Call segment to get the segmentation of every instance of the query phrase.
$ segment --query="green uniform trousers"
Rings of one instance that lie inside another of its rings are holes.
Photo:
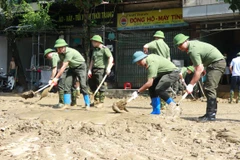
[[[68,70],[68,69],[67,67],[61,76],[58,82],[58,87],[59,99],[59,103],[64,104],[64,98],[63,98],[65,87],[65,82]]]
[[[67,67],[61,76],[58,82],[58,91],[61,91],[59,92],[63,91],[64,93],[65,82],[68,70],[68,69]]]
[[[226,65],[226,61],[225,60],[222,60],[211,63],[206,69],[207,73],[206,77],[206,81],[204,85],[205,90],[207,99],[216,99],[217,97],[217,88],[220,80],[225,70]]]
[[[92,76],[93,77],[89,78],[88,82],[89,80],[89,84],[91,91],[93,91],[94,92],[97,88],[103,79],[103,78],[105,74],[105,69],[99,68],[94,68],[92,71]],[[105,92],[106,88],[107,87],[103,84],[100,88],[99,91],[101,92]]]
[[[167,92],[166,90],[174,83],[179,79],[179,71],[177,70],[175,71],[163,73],[154,79],[152,86],[149,89],[149,93],[151,98],[159,97],[165,101],[167,101],[170,97]]]
[[[64,92],[65,94],[69,94],[71,93],[71,89],[73,85],[72,85],[75,81],[76,77],[78,77],[80,84],[80,89],[82,90],[80,90],[83,95],[88,95],[88,91],[87,82],[86,84],[87,79],[86,74],[87,76],[86,68],[86,64],[84,63],[82,64],[77,67],[73,68],[69,68],[69,69],[66,74],[65,85],[64,85],[65,87]]]

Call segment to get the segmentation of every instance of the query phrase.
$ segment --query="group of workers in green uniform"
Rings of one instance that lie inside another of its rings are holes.
[[[102,38],[98,35],[96,35],[91,38],[91,40],[94,50],[92,56],[89,70],[87,74],[87,68],[85,60],[83,56],[76,50],[68,46],[68,45],[64,39],[60,39],[56,40],[54,47],[56,49],[49,49],[51,48],[45,50],[44,57],[52,61],[52,73],[49,82],[50,85],[58,85],[59,103],[54,107],[60,109],[64,109],[70,106],[77,106],[76,100],[77,94],[77,89],[80,88],[80,93],[82,93],[84,100],[86,109],[89,110],[91,104],[88,89],[87,82],[87,76],[88,74],[89,80],[94,82],[89,84],[93,92],[95,91],[102,80],[105,74],[109,75],[111,71],[111,67],[113,62],[113,58],[112,54],[108,48],[103,45]],[[96,105],[104,102],[104,97],[105,87],[104,84],[101,88],[99,93],[95,95],[94,99],[96,102],[92,104]],[[75,85],[77,79],[80,86]]]
[[[189,37],[183,34],[179,34],[174,37],[173,42],[178,49],[188,54],[194,66],[183,67],[181,70],[171,62],[170,49],[164,41],[165,37],[163,31],[158,31],[153,35],[154,39],[152,42],[148,43],[143,46],[143,51],[136,51],[133,55],[132,63],[135,63],[147,69],[147,82],[136,91],[131,94],[133,99],[137,98],[139,94],[148,89],[151,100],[152,110],[151,114],[157,115],[161,114],[161,101],[166,102],[173,110],[180,110],[172,98],[171,98],[166,90],[178,81],[185,84],[184,80],[187,74],[193,74],[191,81],[187,86],[185,83],[186,91],[188,94],[192,93],[194,87],[201,77],[205,73],[204,68],[206,69],[206,76],[205,89],[207,100],[207,105],[206,114],[198,118],[199,121],[215,121],[217,110],[216,90],[221,77],[224,72],[226,64],[224,57],[217,48],[207,43],[196,40],[189,40]],[[75,49],[68,47],[68,44],[62,39],[56,40],[54,48],[57,50],[50,49],[46,49],[44,57],[52,60],[52,75],[49,84],[54,85],[58,83],[59,103],[56,107],[59,108],[64,108],[68,105],[76,106],[76,91],[75,82],[77,78],[79,80],[81,92],[84,98],[86,108],[89,109],[91,103],[90,101],[87,83],[87,78],[88,76],[90,88],[93,92],[95,91],[105,75],[109,75],[111,71],[111,67],[113,63],[113,57],[111,51],[103,45],[102,38],[98,35],[96,35],[91,38],[92,45],[94,48],[88,72],[87,71],[85,60],[81,54]],[[93,105],[103,105],[104,99],[105,86],[102,86],[97,94],[95,95]],[[59,61],[61,65],[60,69],[57,72]]]
[[[174,37],[173,42],[176,47],[180,50],[188,54],[193,64],[193,67],[182,68],[181,72],[170,60],[170,55],[169,48],[164,41],[165,36],[163,32],[157,31],[154,35],[155,40],[149,43],[144,45],[143,51],[138,51],[133,54],[133,62],[147,69],[147,76],[148,80],[145,84],[132,94],[132,98],[137,98],[140,93],[148,89],[151,99],[151,103],[153,110],[151,114],[161,114],[161,104],[160,99],[164,100],[168,105],[174,109],[180,110],[179,109],[173,99],[171,98],[166,90],[180,79],[181,83],[185,83],[184,78],[187,73],[194,73],[192,78],[190,82],[186,87],[186,91],[189,95],[193,92],[193,88],[200,79],[202,75],[206,75],[205,89],[207,101],[206,114],[200,117],[198,117],[198,121],[213,121],[216,119],[217,107],[217,94],[216,90],[218,86],[221,77],[225,70],[226,64],[224,57],[219,50],[210,44],[196,40],[189,40],[189,37],[183,34],[178,34]],[[205,73],[204,67],[207,71]]]

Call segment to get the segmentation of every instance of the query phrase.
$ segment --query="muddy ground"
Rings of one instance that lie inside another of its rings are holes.
[[[50,107],[57,103],[57,95],[52,95],[37,102],[39,96],[25,100],[17,96],[1,94],[0,99],[0,159],[3,160],[31,160],[98,160],[102,159],[111,160],[196,160],[231,160],[240,159],[240,104],[229,104],[224,100],[220,100],[218,113],[216,122],[199,123],[194,120],[205,113],[205,103],[200,101],[195,102],[188,100],[183,101],[181,105],[183,112],[181,118],[174,119],[163,115],[159,116],[148,115],[151,111],[150,100],[145,97],[140,97],[128,104],[129,113],[116,114],[112,111],[111,106],[117,99],[107,99],[104,108],[93,108],[89,111],[86,111],[79,106],[83,104],[82,98],[78,100],[79,107],[72,108],[65,110],[56,110]]]

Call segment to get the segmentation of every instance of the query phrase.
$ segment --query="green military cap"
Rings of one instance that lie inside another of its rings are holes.
[[[92,41],[96,41],[102,43],[103,43],[102,38],[102,37],[98,35],[94,35],[90,40]]]
[[[164,33],[162,31],[159,31],[155,32],[155,33],[153,37],[164,38],[165,38]]]
[[[174,38],[173,41],[174,45],[178,45],[177,46],[183,43],[190,38],[188,37],[190,36],[185,36],[184,34],[180,33],[181,34],[177,34]]]
[[[145,58],[146,56],[147,58],[147,55],[141,51],[136,51],[133,55],[133,59],[132,63],[135,63]]]
[[[195,70],[193,66],[189,66],[186,68],[192,72],[196,71]]]
[[[44,52],[44,56],[45,58],[47,54],[52,52],[56,52],[54,51],[56,50],[49,48],[45,50]]]
[[[57,40],[56,40],[54,48],[56,48],[68,46],[68,45],[64,39],[60,38]]]

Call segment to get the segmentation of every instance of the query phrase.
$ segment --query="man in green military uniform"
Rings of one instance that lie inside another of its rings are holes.
[[[179,75],[179,80],[174,83],[173,85],[173,89],[178,95],[182,95],[182,92],[184,89],[185,80],[187,75],[188,73],[189,75],[194,73],[194,68],[193,66],[189,66],[187,67],[182,67]]]
[[[170,60],[170,50],[168,46],[164,41],[164,39],[165,37],[163,32],[161,31],[157,31],[154,35],[155,40],[154,40],[149,43],[145,44],[143,48],[144,52],[144,53],[149,54],[155,54],[163,57]]]
[[[96,92],[95,91],[103,79],[103,78],[105,74],[109,75],[111,71],[111,69],[113,62],[113,57],[111,51],[105,46],[103,44],[102,38],[98,35],[94,35],[91,39],[92,44],[94,48],[90,64],[88,74],[89,80],[89,84],[92,91],[92,92]],[[105,97],[104,93],[105,91],[105,87],[106,86],[102,85],[99,90],[99,92],[95,95],[94,100],[94,105],[99,104],[95,107],[102,107]]]
[[[133,63],[136,63],[141,66],[146,68],[147,70],[147,75],[148,81],[140,88],[132,94],[132,98],[135,99],[138,95],[140,93],[146,90],[147,89],[149,89],[149,93],[151,98],[151,102],[153,109],[154,110],[150,113],[153,114],[159,114],[161,113],[160,109],[161,107],[160,98],[162,99],[168,104],[175,110],[178,110],[180,115],[180,111],[173,100],[168,94],[166,90],[175,82],[179,79],[179,71],[178,69],[172,62],[165,58],[154,54],[150,54],[150,55],[145,54],[141,51],[138,51],[134,53],[133,58]]]
[[[206,67],[207,74],[206,77],[205,88],[207,99],[207,105],[206,114],[203,116],[198,118],[199,121],[213,121],[216,119],[217,107],[217,92],[216,90],[218,86],[221,77],[224,72],[226,65],[226,63],[223,56],[218,49],[211,45],[207,43],[195,40],[193,41],[188,41],[189,37],[184,35],[185,34],[179,34],[174,37],[173,42],[181,51],[187,52],[195,68],[195,72],[193,77],[186,89],[188,93],[192,93],[194,85],[198,82],[201,77],[201,76],[204,71],[204,67]]]
[[[63,63],[61,68],[59,72],[57,74],[52,81],[52,83],[57,83],[58,80],[63,73],[64,73],[65,69],[69,67],[69,68],[66,74],[66,78],[64,88],[64,103],[68,105],[69,103],[70,105],[71,93],[70,95],[74,76],[78,77],[80,84],[81,93],[83,94],[84,99],[86,107],[86,109],[89,109],[90,105],[90,98],[89,98],[87,86],[86,81],[87,80],[86,73],[86,65],[85,60],[81,54],[76,50],[72,48],[68,47],[68,45],[65,41],[64,39],[58,39],[55,43],[55,48],[57,48],[57,51],[60,57],[60,59],[63,59]],[[67,107],[65,104],[65,108]]]
[[[193,74],[195,70],[193,66],[190,66],[186,67],[182,67],[180,73],[180,78],[182,82],[185,82],[185,77],[186,79],[187,74]]]
[[[50,79],[51,79],[50,82],[51,84],[51,81],[55,76],[57,74],[57,70],[60,62],[60,59],[58,53],[57,54],[56,50],[52,49],[48,48],[50,49],[46,49],[44,53],[44,58],[51,60],[52,69],[52,73]],[[68,70],[68,68],[67,67],[61,76],[60,80],[59,78],[58,87],[59,101],[58,105],[54,106],[56,108],[62,108],[64,105],[64,83],[66,78],[66,74]],[[75,87],[72,87],[71,97],[72,101],[71,102],[71,106],[75,106],[77,105],[76,100],[76,92]]]

